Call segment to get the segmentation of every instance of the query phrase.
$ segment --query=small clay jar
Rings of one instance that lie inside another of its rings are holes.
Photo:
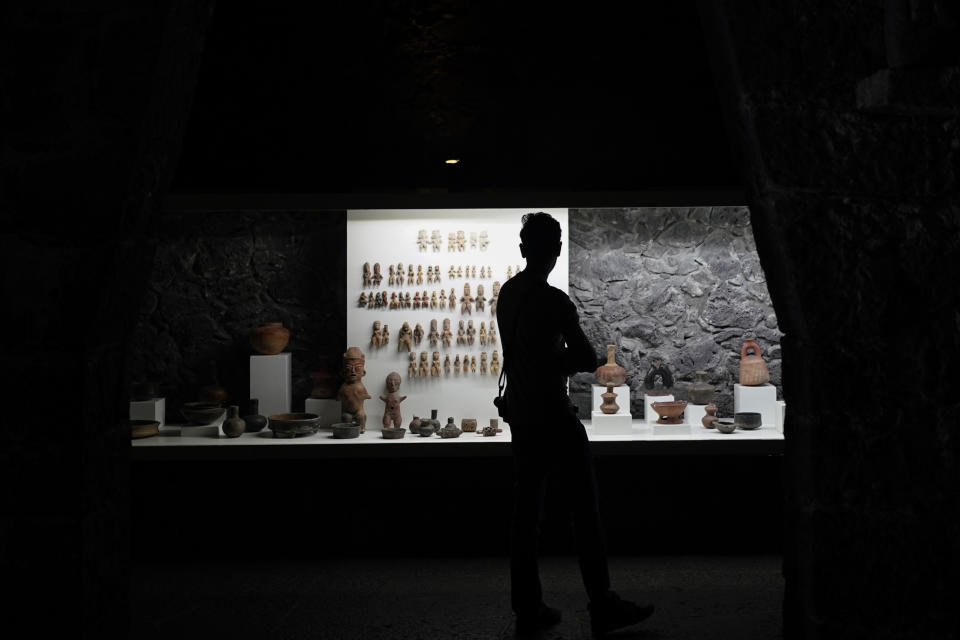
[[[274,355],[282,352],[287,345],[290,337],[290,331],[283,326],[281,322],[271,322],[263,325],[252,330],[249,335],[249,340],[252,348],[258,353],[264,355]]]
[[[421,420],[418,416],[414,416],[410,423],[409,422],[408,428],[411,433],[418,433],[421,426]]]
[[[445,426],[438,431],[439,435],[443,438],[458,438],[461,434],[461,430],[455,425],[453,417],[449,417]]]
[[[259,432],[269,423],[268,419],[264,416],[259,414],[259,401],[255,398],[249,399],[248,415],[243,416],[243,421],[246,423],[245,432]]]
[[[463,418],[461,421],[461,428],[463,432],[476,432],[477,428],[477,419],[471,418]]]
[[[708,373],[705,371],[696,371],[694,382],[689,385],[688,390],[688,394],[692,403],[699,405],[706,405],[711,402],[714,392],[714,386],[707,382],[707,377]]]
[[[712,404],[708,404],[705,408],[706,416],[705,414],[701,421],[704,428],[711,429],[715,428],[715,423],[718,419],[716,413],[718,409],[716,405]]]
[[[223,422],[222,427],[223,432],[227,437],[232,438],[238,437],[244,433],[246,429],[246,424],[244,420],[239,417],[239,410],[238,406],[234,405],[229,407],[228,418]]]

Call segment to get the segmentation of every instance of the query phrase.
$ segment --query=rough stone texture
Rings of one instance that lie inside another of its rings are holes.
[[[159,382],[166,396],[171,422],[181,418],[177,410],[183,402],[196,400],[199,387],[211,383],[211,362],[215,363],[220,384],[228,390],[231,403],[238,403],[244,411],[249,395],[249,330],[265,322],[280,321],[292,332],[286,351],[293,353],[293,407],[301,407],[313,386],[308,373],[318,367],[318,356],[328,355],[336,367],[345,346],[345,269],[346,215],[342,212],[189,212],[167,213],[133,343],[130,380]]]
[[[959,626],[956,607],[960,528],[957,421],[960,393],[955,370],[960,352],[960,196],[958,192],[960,132],[956,109],[944,109],[944,91],[925,81],[931,68],[957,68],[960,27],[953,4],[896,0],[838,4],[810,2],[771,7],[767,2],[701,2],[731,135],[739,145],[758,250],[783,332],[783,389],[791,402],[786,424],[786,470],[785,631],[788,638],[956,638]],[[896,69],[897,82],[920,78],[888,113],[858,110],[857,86],[884,69]]]
[[[737,382],[741,347],[745,333],[755,334],[771,373],[771,382],[779,388],[781,375],[780,333],[759,260],[746,207],[706,207],[702,208],[651,208],[571,209],[570,214],[570,295],[577,305],[585,331],[600,356],[606,353],[605,344],[618,345],[618,362],[628,370],[631,393],[631,413],[639,418],[650,410],[643,406],[643,379],[654,356],[663,358],[675,376],[674,394],[677,399],[688,399],[686,388],[696,370],[707,370],[709,382],[716,387],[715,400],[721,416],[733,414],[733,385]],[[589,415],[593,374],[579,374],[571,379],[571,395],[583,415]]]

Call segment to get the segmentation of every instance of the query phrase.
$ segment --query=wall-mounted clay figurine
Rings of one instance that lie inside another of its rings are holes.
[[[456,307],[456,296],[453,288],[452,288],[448,298],[449,308],[452,312]]]
[[[498,351],[494,350],[491,355],[490,370],[491,375],[498,376],[500,372],[500,360]]]
[[[484,252],[488,247],[489,243],[489,239],[488,232],[484,230],[480,232],[479,239],[479,249]]]
[[[449,375],[451,371],[451,363],[450,359],[449,354],[445,354],[443,366],[445,375]]]
[[[401,381],[400,375],[396,372],[390,372],[386,378],[385,384],[387,392],[386,396],[380,396],[380,398],[385,404],[382,426],[388,429],[392,424],[394,428],[401,428],[402,420],[400,403],[405,400],[408,396],[401,396],[397,393],[400,387]]]
[[[371,348],[380,348],[383,344],[383,340],[382,325],[380,321],[374,321],[373,325],[373,329],[371,338],[370,343]]]
[[[426,377],[429,375],[428,354],[426,351],[420,353],[419,367],[418,370],[418,376],[422,377]]]
[[[654,354],[650,356],[651,362],[649,370],[644,379],[645,395],[652,396],[668,395],[672,394],[673,380],[672,374],[667,366],[659,355]]]
[[[477,249],[478,237],[477,232],[471,231],[469,237],[470,245],[469,245],[471,249]]]
[[[506,280],[509,280],[512,276],[513,274],[512,269],[509,265],[507,268],[506,275]]]
[[[456,275],[458,279],[463,277],[463,270],[462,266],[458,266]]]
[[[466,248],[466,239],[464,231],[458,229],[457,234],[457,247],[458,251],[464,251]]]
[[[497,338],[496,321],[491,319],[488,335],[488,340],[489,344],[493,345],[497,343]]]
[[[417,356],[416,352],[411,351],[409,354],[408,363],[408,378],[412,379],[417,376]]]
[[[478,336],[479,344],[483,346],[487,345],[487,330],[485,326],[485,322],[481,321],[480,326],[479,332]]]
[[[396,282],[396,276],[395,267],[392,263],[388,268],[388,286],[394,286]]]
[[[419,346],[421,343],[424,335],[424,331],[421,324],[417,323],[413,332],[413,339],[415,344]]]
[[[482,375],[486,375],[487,371],[487,351],[482,351],[480,357],[480,366],[479,373]]]
[[[403,286],[404,280],[404,270],[403,263],[398,263],[396,269],[396,286]]]
[[[440,266],[438,265],[434,265],[434,281],[437,283],[441,282],[441,273]]]
[[[464,286],[463,295],[460,299],[461,305],[460,310],[461,314],[472,314],[472,307],[473,299],[471,295],[469,283],[465,283]]]
[[[490,302],[490,308],[491,316],[494,317],[496,316],[496,309],[499,295],[500,291],[500,282],[496,280],[493,284],[492,294]]]
[[[371,309],[375,307],[375,297],[373,292],[372,291],[368,293],[367,302],[367,309]]]
[[[425,252],[427,243],[427,234],[425,229],[420,229],[418,232],[417,241],[418,249]]]
[[[343,366],[342,375],[344,382],[338,392],[338,398],[341,403],[341,422],[356,422],[360,427],[361,433],[365,431],[366,415],[363,402],[371,397],[362,383],[362,378],[365,374],[365,354],[357,347],[350,347],[343,355]]]
[[[595,375],[598,384],[608,387],[605,392],[601,394],[603,401],[600,408],[604,414],[615,414],[619,411],[619,407],[616,402],[617,394],[613,392],[613,388],[624,384],[627,377],[627,373],[625,369],[617,364],[615,360],[615,355],[616,347],[612,344],[607,344],[607,360],[606,364],[596,368]]]
[[[453,335],[452,337],[452,332],[450,328],[450,318],[443,318],[443,329],[441,335],[441,340],[444,348],[450,348]]]
[[[420,285],[424,283],[423,269],[421,264],[417,266],[416,284]]]
[[[398,334],[398,346],[397,351],[399,352],[403,350],[412,351],[413,333],[408,322],[403,322]]]
[[[476,267],[475,265],[471,267],[471,277],[475,279],[477,278],[477,272]]]
[[[468,323],[466,339],[468,345],[473,345],[475,341],[476,337],[476,331],[472,318]]]
[[[518,275],[521,271],[521,265],[517,264],[519,265],[516,265],[515,274],[516,275]]]
[[[448,279],[453,279],[456,277],[456,273],[455,266],[451,265],[448,272]]]
[[[388,325],[384,323],[382,334],[382,342],[383,346],[389,345],[390,338],[390,334]]]
[[[453,252],[456,247],[456,237],[454,232],[448,232],[448,252]]]
[[[361,292],[358,304],[359,307],[366,307],[368,303],[366,294],[365,292]]]
[[[441,368],[440,355],[439,351],[434,351],[432,355],[432,359],[430,375],[433,377],[439,377],[441,374]]]
[[[372,280],[373,286],[379,286],[382,281],[382,275],[380,263],[375,263],[373,266],[373,271]]]
[[[397,292],[392,292],[391,295],[389,306],[390,309],[397,309],[401,306],[398,300]]]
[[[470,368],[471,372],[476,373],[477,369],[477,359],[475,355],[474,355],[470,357]]]
[[[485,310],[485,304],[486,298],[484,294],[484,289],[483,284],[478,284],[477,288],[476,305],[476,309],[479,313]]]
[[[433,318],[430,322],[430,329],[428,333],[428,340],[431,347],[436,347],[438,343],[439,339],[439,332],[437,326],[437,320]]]
[[[383,305],[381,292],[377,292],[374,297],[375,302],[374,304],[375,308],[381,308]]]
[[[447,299],[445,289],[441,289],[439,299],[439,307],[441,310],[445,310],[447,305]]]
[[[413,309],[419,309],[421,306],[421,301],[420,294],[419,292],[415,292],[415,294],[413,298]]]
[[[430,308],[435,310],[438,306],[438,296],[436,291],[432,291],[434,292],[431,292],[430,304]]]
[[[459,374],[461,371],[461,361],[460,356],[458,353],[455,357],[454,364],[454,370],[455,374]]]
[[[429,298],[428,292],[429,291],[425,290],[422,293],[421,297],[422,307],[420,308],[427,309],[429,305],[428,297]]]
[[[405,293],[404,304],[404,308],[411,308],[412,306],[412,300],[410,292],[409,291]]]
[[[715,428],[715,422],[719,419],[716,414],[718,409],[716,405],[712,404],[707,404],[705,407],[705,414],[701,421],[704,428],[711,429]]]
[[[739,368],[739,383],[744,386],[759,386],[769,382],[770,376],[766,363],[762,358],[762,352],[760,347],[755,341],[753,336],[748,334],[741,349],[741,358]],[[747,353],[752,350],[753,354]]]
[[[362,267],[362,278],[364,287],[370,287],[372,283],[371,271],[371,267],[369,262],[365,262]]]
[[[413,285],[415,278],[414,272],[414,268],[413,264],[408,265],[407,278],[407,285]]]
[[[428,283],[432,283],[433,281],[433,267],[430,265],[428,265],[426,275],[426,282]]]
[[[464,320],[460,320],[459,323],[457,337],[457,346],[466,346],[467,342]]]
[[[431,244],[434,252],[439,252],[441,249],[442,241],[441,234],[440,230],[434,229],[431,234]]]

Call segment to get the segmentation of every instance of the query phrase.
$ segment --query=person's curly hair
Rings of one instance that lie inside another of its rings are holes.
[[[525,213],[521,219],[522,227],[520,233],[520,239],[527,251],[534,253],[553,248],[561,241],[562,231],[558,221],[545,212]]]

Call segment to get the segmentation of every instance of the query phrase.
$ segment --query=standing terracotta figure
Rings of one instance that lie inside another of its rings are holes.
[[[476,303],[476,310],[479,312],[484,311],[485,307],[485,302],[484,289],[483,284],[478,284],[477,290]]]
[[[424,331],[421,324],[417,323],[413,332],[413,340],[416,345],[420,345],[421,342],[424,335]]]
[[[444,365],[443,363],[444,370],[445,375],[449,375],[451,371],[451,363],[450,359],[449,354],[446,354],[444,360]]]
[[[509,265],[507,268],[506,277],[507,281],[508,280],[512,277],[513,273],[512,269]]]
[[[366,307],[367,305],[367,298],[365,292],[361,292],[358,304],[359,307]]]
[[[435,291],[431,292],[430,304],[430,308],[435,310],[438,306],[438,298],[437,293],[438,292]]]
[[[457,346],[466,345],[466,335],[464,321],[460,319],[458,328],[457,339]]]
[[[453,288],[452,287],[449,297],[448,301],[449,303],[449,307],[452,312],[456,307],[456,296]]]
[[[413,308],[418,310],[421,306],[421,301],[419,292],[416,292],[413,298]]]
[[[434,351],[432,355],[432,360],[431,371],[430,373],[432,377],[438,377],[441,375],[440,360],[440,354],[438,351]]]
[[[448,348],[451,346],[452,338],[452,332],[450,328],[450,318],[444,318],[443,323],[443,330],[441,334],[441,338],[444,348]]]
[[[471,319],[468,324],[467,333],[467,345],[473,345],[475,341],[476,337],[476,330],[473,323],[473,320]]]
[[[470,245],[469,245],[471,249],[476,249],[477,247],[477,232],[473,231],[470,234],[469,241],[470,239]]]
[[[381,308],[383,305],[382,296],[380,292],[377,292],[374,297],[375,302],[374,304],[375,308]]]
[[[428,283],[432,283],[433,281],[433,270],[432,266],[428,265],[427,269],[426,278],[426,282]]]
[[[379,263],[375,263],[373,267],[373,271],[372,280],[374,286],[379,286],[382,281],[382,277],[381,268]]]
[[[418,373],[419,377],[425,377],[429,375],[428,356],[427,351],[420,352],[420,357]]]
[[[474,355],[470,357],[470,366],[471,372],[476,372],[477,370],[477,360],[475,355]]]
[[[367,304],[367,309],[371,309],[375,307],[375,297],[372,291],[368,293]]]
[[[488,232],[484,230],[480,232],[479,241],[479,247],[481,251],[485,251],[487,248],[489,243],[489,239]]]
[[[487,372],[487,351],[482,351],[480,359],[480,374],[484,376]]]
[[[398,263],[396,269],[396,286],[403,286],[403,281],[404,268],[402,263]]]
[[[414,274],[414,267],[411,263],[408,267],[407,280],[407,285],[413,285],[415,277]]]
[[[362,267],[363,271],[363,286],[367,287],[371,286],[371,281],[372,283],[370,264],[369,262],[365,262]]]
[[[493,284],[493,289],[491,298],[490,302],[490,306],[491,316],[496,316],[496,311],[500,290],[500,282],[496,280]]]
[[[462,278],[463,276],[463,270],[462,266],[458,266],[457,268],[457,272],[456,274],[457,278]]]
[[[431,242],[434,252],[439,252],[441,248],[442,243],[440,230],[433,230],[431,234]]]
[[[394,286],[396,281],[395,274],[395,267],[392,263],[388,268],[388,286]]]
[[[428,336],[429,343],[431,347],[436,347],[439,340],[439,333],[437,327],[437,319],[432,319],[430,323],[430,330]]]
[[[373,330],[371,338],[370,343],[371,348],[377,348],[381,347],[383,343],[382,334],[381,321],[374,321],[373,326]]]
[[[440,266],[435,264],[434,269],[434,281],[438,283],[441,282],[441,275]]]
[[[490,325],[488,336],[488,343],[492,345],[497,344],[497,339],[496,322],[493,320],[491,320]]]
[[[408,369],[408,378],[412,378],[416,377],[417,373],[417,356],[416,352],[409,352]]]
[[[409,291],[405,293],[405,301],[403,306],[406,308],[411,308],[412,304],[411,297],[411,295]]]
[[[393,428],[401,428],[402,420],[400,404],[408,396],[399,396],[398,393],[401,381],[400,375],[396,372],[390,372],[386,379],[387,396],[378,396],[385,403],[385,407],[382,422],[383,428],[389,428],[392,422]]]
[[[498,376],[500,371],[500,364],[499,353],[496,349],[492,353],[490,364],[490,371],[491,375]]]
[[[417,285],[423,284],[424,280],[423,274],[423,270],[422,265],[418,265],[417,269],[416,282]]]
[[[456,246],[456,238],[454,232],[448,232],[448,252],[454,251]]]
[[[466,247],[466,239],[464,231],[460,230],[457,233],[457,249],[460,251],[464,251]]]
[[[387,324],[383,324],[382,341],[382,345],[386,345],[389,343],[390,339],[389,329]]]
[[[402,351],[405,348],[408,352],[412,350],[412,341],[413,335],[408,322],[404,322],[401,327],[398,334],[398,352]]]
[[[448,279],[454,279],[456,275],[456,271],[454,266],[452,265],[451,265],[448,272]]]
[[[447,305],[447,299],[445,289],[441,289],[439,300],[439,307],[441,310],[445,310]]]
[[[342,375],[344,382],[339,389],[338,398],[341,403],[341,421],[346,422],[356,422],[360,427],[361,432],[365,432],[366,416],[363,402],[371,397],[362,383],[362,378],[365,374],[365,354],[357,347],[349,347],[343,356],[343,366]]]
[[[480,325],[479,334],[479,344],[485,346],[487,343],[487,331],[485,326],[485,322],[481,321]]]
[[[421,252],[426,250],[427,240],[426,230],[421,228],[418,232],[417,241],[418,248]]]
[[[392,292],[391,295],[389,306],[390,309],[395,309],[399,308],[399,304],[397,294],[396,292]]]
[[[477,276],[476,266],[474,264],[471,268],[471,277],[475,279]]]
[[[460,298],[461,306],[460,310],[462,314],[470,314],[472,313],[471,309],[473,301],[473,299],[471,296],[470,287],[469,283],[465,283],[464,286],[463,296]]]
[[[460,356],[458,353],[455,357],[454,366],[454,373],[459,374],[461,370],[461,363]]]

